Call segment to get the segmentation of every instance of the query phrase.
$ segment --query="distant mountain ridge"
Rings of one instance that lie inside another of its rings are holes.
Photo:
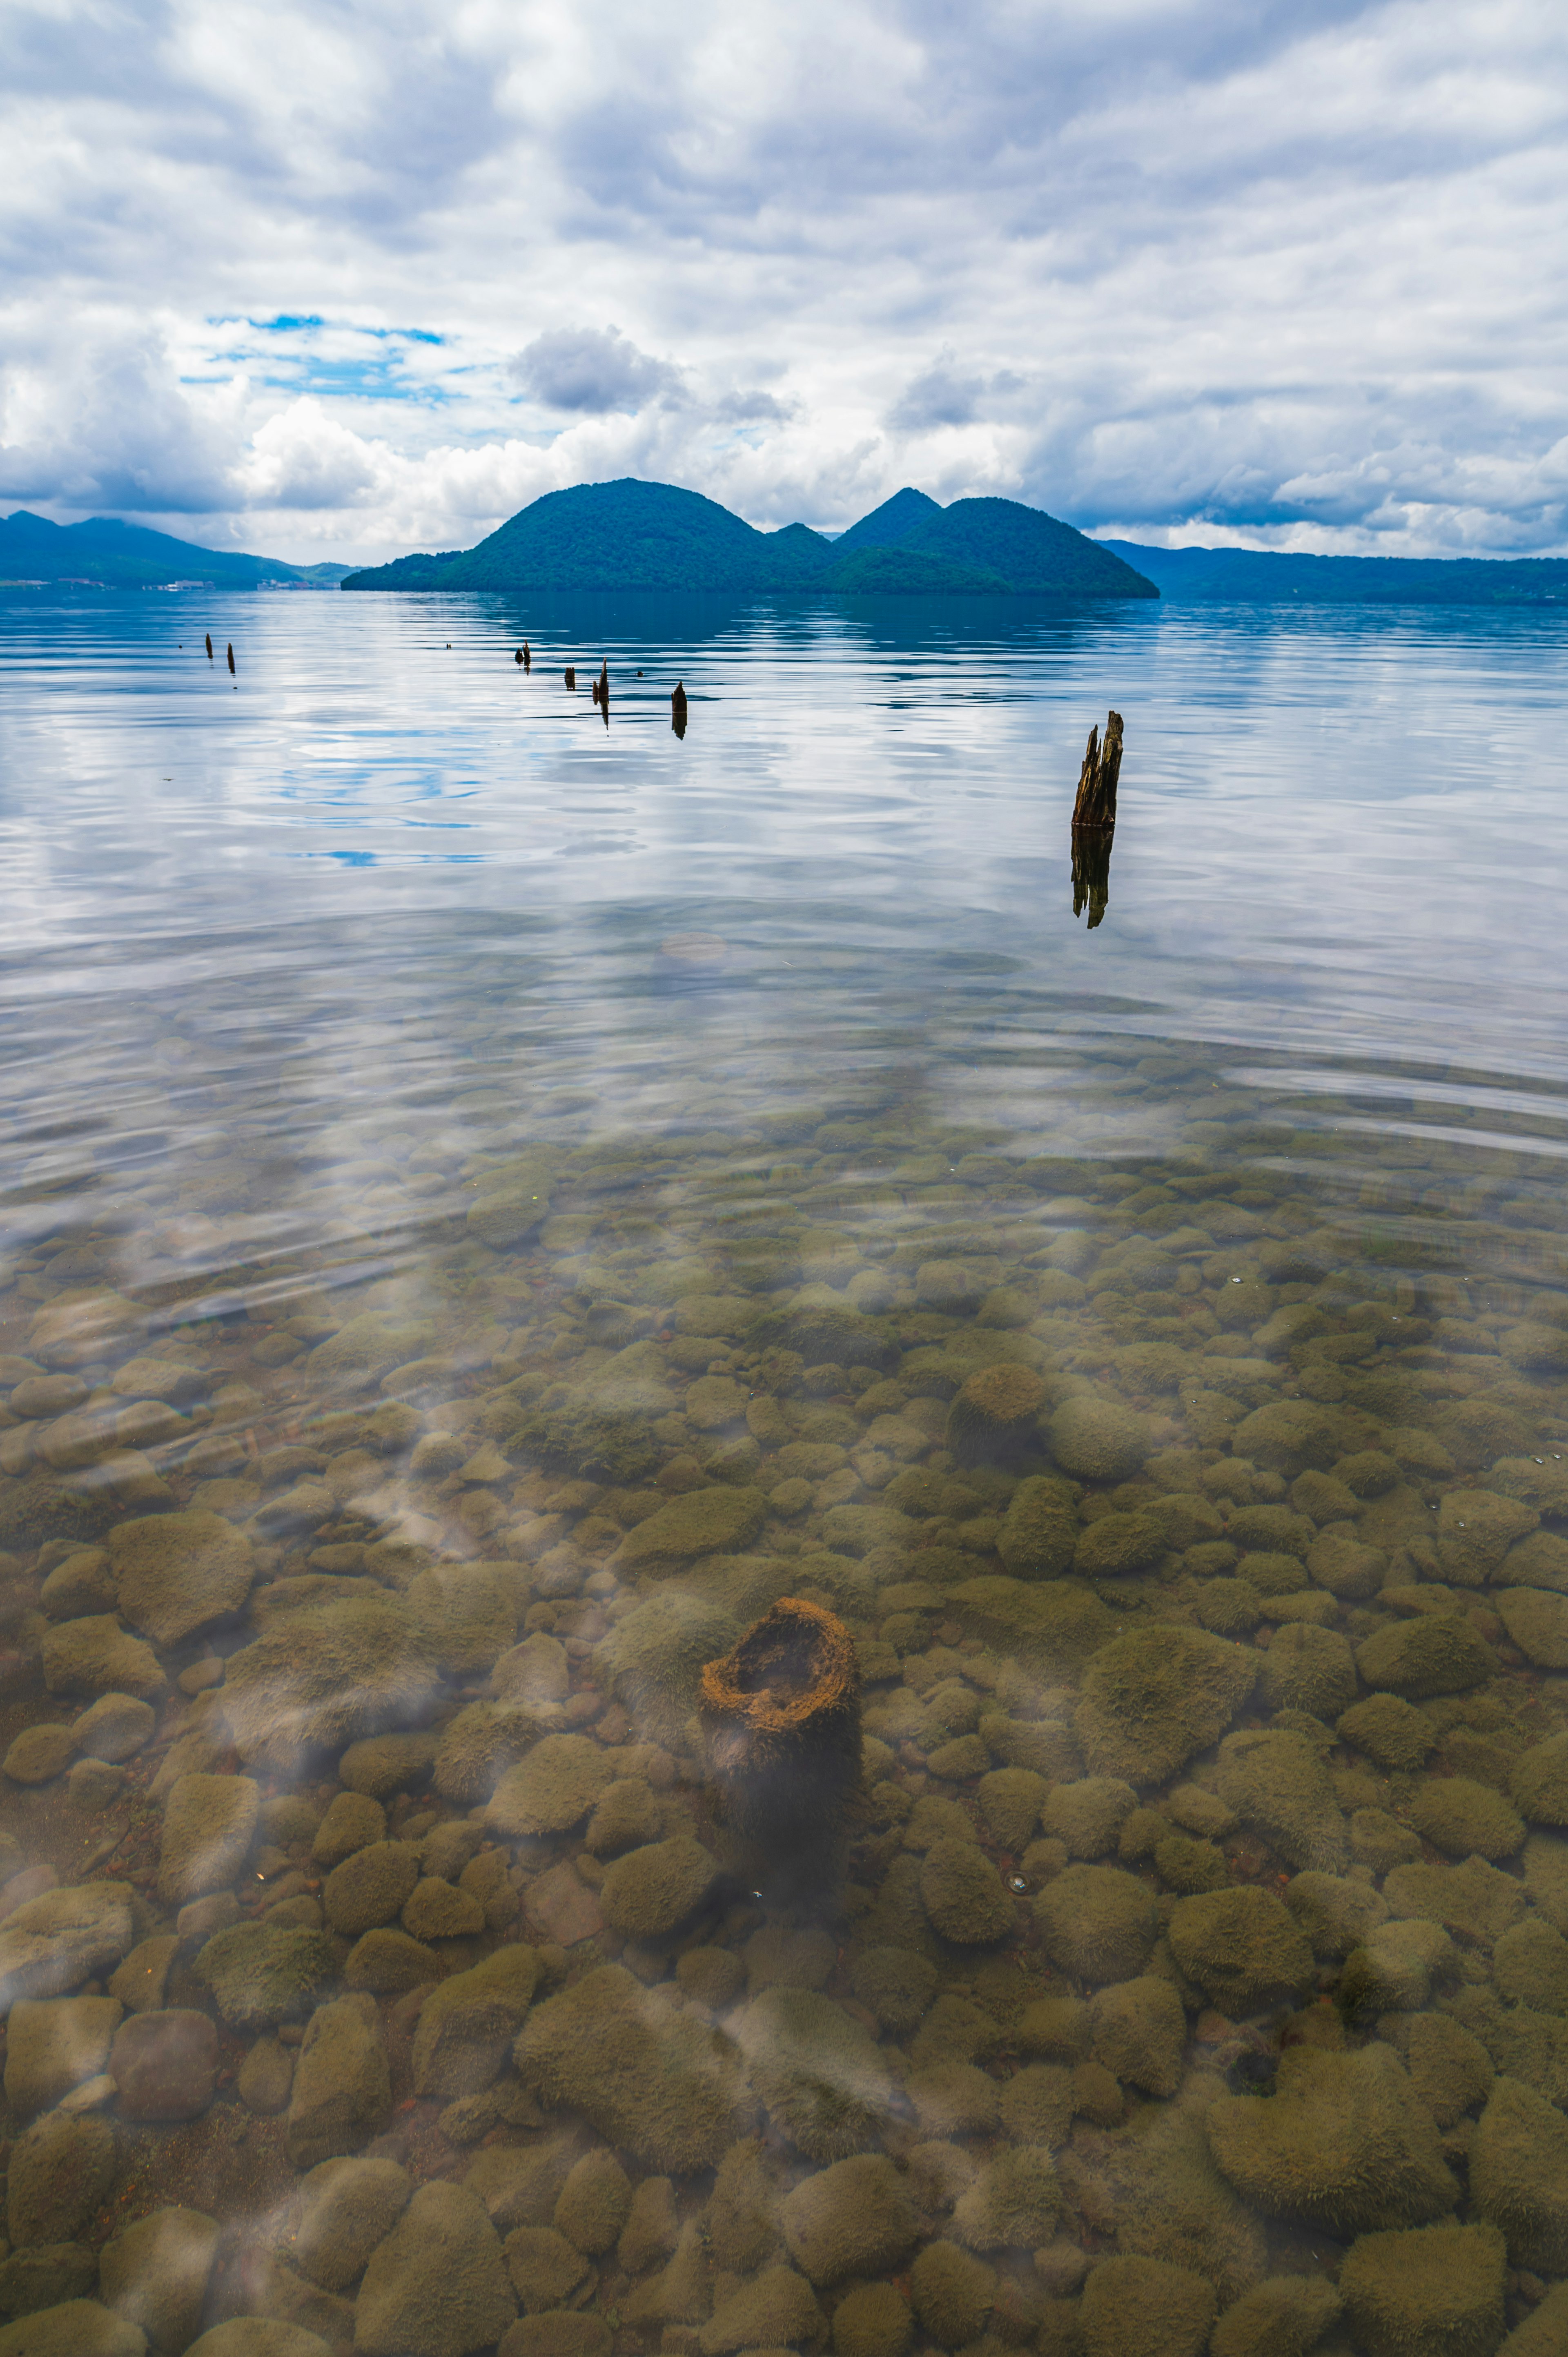
[[[1156,583],[1163,597],[1180,602],[1547,605],[1568,604],[1568,559],[1434,559],[1324,556],[1228,548],[1155,548],[1117,539],[1100,543]]]
[[[229,588],[263,587],[322,587],[338,583],[351,568],[335,564],[303,567],[237,552],[217,552],[165,533],[108,518],[94,518],[66,527],[23,509],[0,521],[0,587],[18,583],[65,584],[134,589],[158,588],[173,584]]]
[[[1157,588],[1113,553],[1037,509],[998,498],[961,500],[947,508],[908,487],[832,542],[801,523],[762,533],[714,500],[677,486],[627,478],[542,494],[470,551],[413,555],[347,576],[343,589],[719,592],[734,594],[822,590],[849,594],[1034,594],[1068,600],[1158,597]]]

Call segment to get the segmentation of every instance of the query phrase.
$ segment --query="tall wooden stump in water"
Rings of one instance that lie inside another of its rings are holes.
[[[235,673],[235,663],[232,645],[230,641],[227,645],[227,665],[229,672],[232,677]]]
[[[860,1672],[849,1630],[833,1614],[803,1599],[784,1597],[725,1655],[702,1671],[699,1714],[716,1814],[731,1848],[734,1868],[773,1902],[793,1907],[832,1898],[842,1865],[848,1805],[861,1779]]]
[[[671,726],[678,737],[683,738],[687,723],[687,700],[682,683],[679,681],[671,697]]]
[[[207,632],[205,636],[205,643],[207,655],[209,661],[213,659],[213,647],[210,633]]]
[[[1123,732],[1122,717],[1112,709],[1109,714],[1102,741],[1096,727],[1091,727],[1081,770],[1072,823],[1072,872],[1075,918],[1087,908],[1089,930],[1101,923],[1108,905],[1110,860],[1113,839]]]
[[[567,667],[564,673],[564,683],[567,689],[572,692],[575,692],[575,667]]]
[[[1117,791],[1122,749],[1123,724],[1121,716],[1112,709],[1108,716],[1103,743],[1096,727],[1091,727],[1081,770],[1072,823],[1074,827],[1115,828]]]

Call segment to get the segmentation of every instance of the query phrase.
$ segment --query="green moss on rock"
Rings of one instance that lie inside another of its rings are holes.
[[[1361,1679],[1370,1688],[1391,1691],[1415,1701],[1467,1691],[1494,1676],[1498,1663],[1495,1652],[1463,1614],[1439,1613],[1398,1622],[1376,1631],[1356,1650],[1356,1664]]]
[[[1294,1868],[1340,1871],[1348,1861],[1346,1830],[1330,1772],[1316,1742],[1284,1727],[1259,1732],[1238,1732],[1222,1743],[1216,1791],[1238,1818],[1265,1839]]]
[[[1502,2234],[1487,2224],[1456,2225],[1444,2223],[1411,2231],[1364,2234],[1352,2245],[1341,2270],[1338,2287],[1356,2342],[1368,2357],[1493,2357],[1505,2328],[1504,2305],[1505,2251]]]
[[[1313,1985],[1314,1963],[1310,1943],[1287,1907],[1273,1894],[1250,1886],[1182,1898],[1172,1911],[1167,1931],[1172,1953],[1185,1976],[1200,1986],[1217,2007],[1233,2017],[1244,2016],[1300,1996]]]
[[[1194,1755],[1214,1744],[1251,1690],[1259,1666],[1256,1655],[1206,1632],[1168,1626],[1130,1632],[1103,1645],[1088,1664],[1082,1682],[1083,1696],[1073,1723],[1085,1756],[1093,1770],[1136,1783],[1162,1783],[1177,1772]]]
[[[1050,1448],[1060,1469],[1072,1479],[1105,1484],[1125,1480],[1137,1471],[1151,1451],[1153,1443],[1147,1419],[1114,1403],[1087,1395],[1066,1400],[1051,1417],[1048,1428]]]
[[[1556,2275],[1568,2272],[1568,2121],[1555,2105],[1515,2078],[1499,2076],[1476,2131],[1468,2158],[1473,2210],[1506,2234],[1511,2264]]]
[[[1420,1836],[1453,1858],[1476,1856],[1496,1863],[1515,1856],[1523,1846],[1526,1826],[1506,1799],[1492,1788],[1463,1775],[1423,1780],[1410,1803],[1410,1822]]]
[[[891,2084],[882,2055],[865,2029],[830,1999],[812,1991],[774,1986],[751,2001],[736,2029],[756,2087],[777,2129],[809,2159],[830,2162],[865,2149],[875,2141],[891,2100]]]
[[[611,2143],[630,2151],[653,2169],[684,2173],[714,2165],[742,2131],[745,2081],[738,2055],[727,2040],[646,1990],[620,1965],[604,1965],[533,2008],[516,2042],[519,2074],[547,2102],[575,2109]]]
[[[1437,1728],[1432,1717],[1394,1694],[1383,1692],[1355,1704],[1339,1717],[1336,1730],[1341,1739],[1391,1771],[1412,1773],[1420,1770],[1437,1738]]]
[[[1267,2216],[1294,2220],[1343,2235],[1424,2223],[1454,2209],[1459,2190],[1444,2164],[1435,2126],[1391,2048],[1375,2044],[1359,2052],[1337,2052],[1305,2047],[1288,2049],[1281,2057],[1273,2096],[1220,2097],[1208,2114],[1207,2131],[1218,2167],[1243,2197]]]
[[[1036,1897],[1033,1905],[1044,1948],[1062,1971],[1095,1984],[1124,1982],[1140,1976],[1152,1953],[1158,1930],[1158,1912],[1153,1891],[1134,1876],[1117,1867],[1081,1864],[1069,1866]]]

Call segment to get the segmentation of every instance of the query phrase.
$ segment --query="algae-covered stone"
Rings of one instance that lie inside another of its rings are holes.
[[[503,2247],[510,2276],[520,2304],[526,2315],[554,2311],[577,2293],[589,2271],[582,2255],[553,2227],[522,2226],[508,2235]]]
[[[228,1657],[221,1695],[223,1710],[242,1760],[295,1774],[302,1760],[320,1752],[337,1753],[356,1741],[392,1730],[429,1715],[437,1691],[437,1672],[426,1642],[403,1598],[378,1591],[360,1598],[330,1600],[285,1614],[266,1634]]]
[[[1078,1534],[1075,1496],[1069,1485],[1056,1477],[1036,1476],[1021,1481],[1015,1490],[996,1543],[998,1553],[1008,1573],[1021,1580],[1055,1580],[1071,1567]]]
[[[521,1599],[511,1566],[482,1563],[441,1563],[417,1575],[405,1591],[408,1609],[433,1657],[451,1677],[488,1671],[513,1645]]]
[[[366,1990],[376,1995],[397,1995],[441,1978],[442,1960],[435,1950],[403,1930],[381,1925],[361,1935],[344,1962],[342,1976],[346,1988]]]
[[[553,2228],[586,2256],[598,2257],[615,2247],[626,2225],[632,2197],[631,2182],[614,2154],[601,2148],[585,2154],[569,2169],[553,2216]]]
[[[16,1907],[0,1925],[0,2013],[7,2010],[17,1997],[50,1997],[77,1986],[83,1979],[118,1964],[130,1950],[134,1940],[133,1892],[124,1883],[102,1882],[49,1890]]]
[[[1338,2287],[1357,2344],[1369,2357],[1493,2357],[1505,2328],[1504,2307],[1505,2249],[1502,2235],[1491,2225],[1445,2223],[1403,2232],[1370,2233],[1358,2238],[1344,2261]]]
[[[1135,1783],[1161,1783],[1176,1774],[1188,1760],[1215,1742],[1250,1694],[1258,1671],[1258,1658],[1236,1645],[1199,1631],[1169,1626],[1130,1632],[1101,1646],[1089,1664],[1082,1681],[1084,1699],[1074,1717],[1074,1728],[1092,1770]]]
[[[1065,1401],[1054,1413],[1048,1426],[1049,1447],[1058,1467],[1074,1480],[1112,1484],[1129,1479],[1144,1463],[1154,1445],[1147,1419],[1111,1401],[1080,1395]]]
[[[880,2281],[855,2285],[838,2304],[833,2312],[832,2328],[834,2357],[906,2357],[912,2333],[912,2316],[905,2299],[894,2283]]]
[[[355,2348],[361,2357],[466,2357],[496,2342],[516,2314],[516,2302],[499,2241],[480,2200],[466,2188],[436,2180],[419,2187],[393,2229],[370,2256],[355,2307]]]
[[[220,2234],[217,2221],[203,2212],[169,2206],[135,2221],[103,2246],[100,2266],[100,2288],[105,2303],[119,2316],[143,2331],[158,2357],[177,2357],[199,2333],[209,2281]]]
[[[953,2206],[951,2230],[956,2239],[972,2248],[990,2251],[1010,2248],[1035,2249],[1049,2239],[1061,2208],[1060,2188],[1047,2150],[1036,2147],[1015,2147],[998,2149]]]
[[[1101,1989],[1090,2004],[1091,2054],[1120,2081],[1157,2097],[1170,2097],[1180,2084],[1187,2021],[1178,1995],[1169,1981],[1149,1975]]]
[[[1531,1824],[1568,1826],[1568,1731],[1534,1744],[1517,1762],[1510,1780],[1510,1794],[1520,1813]]]
[[[720,1872],[714,1856],[688,1835],[635,1848],[615,1860],[605,1875],[600,1895],[606,1920],[613,1930],[639,1940],[653,1940],[673,1932],[704,1903]]]
[[[1391,2048],[1376,2044],[1356,2053],[1302,2047],[1287,2049],[1280,2060],[1274,2095],[1265,2101],[1251,2095],[1218,2098],[1208,2114],[1207,2132],[1218,2167],[1243,2198],[1266,2214],[1323,2227],[1338,2236],[1426,2222],[1454,2209],[1458,2190],[1443,2161],[1437,2129]]]
[[[1337,1633],[1300,1621],[1279,1628],[1265,1655],[1262,1675],[1262,1696],[1270,1710],[1297,1709],[1331,1723],[1353,1703],[1358,1688],[1355,1663],[1348,1641]]]
[[[975,1796],[982,1822],[990,1836],[1004,1850],[1014,1853],[1021,1852],[1038,1827],[1041,1807],[1050,1789],[1047,1778],[1023,1767],[1004,1767],[982,1775]]]
[[[391,2158],[333,2158],[312,2169],[300,2185],[297,2217],[291,2234],[290,2254],[293,2264],[313,2282],[329,2292],[345,2292],[355,2283],[371,2255],[394,2226],[408,2203],[413,2188],[406,2171]]]
[[[1431,2002],[1435,1990],[1457,1976],[1457,1958],[1446,1932],[1438,1925],[1422,1920],[1396,1919],[1372,1928],[1347,1960],[1337,1996],[1343,2012],[1355,2023],[1369,2023],[1384,2013],[1421,2010]]]
[[[907,2035],[916,2028],[926,2012],[936,1991],[938,1976],[935,1967],[923,1955],[906,1948],[880,1944],[865,1950],[852,1967],[851,1984],[855,1998],[875,2015],[882,2027],[897,2038]]]
[[[1034,1899],[1034,1910],[1047,1953],[1062,1971],[1095,1984],[1122,1982],[1140,1977],[1154,1948],[1158,1928],[1158,1912],[1153,1891],[1134,1876],[1117,1867],[1080,1864],[1069,1866]]]
[[[1457,1866],[1444,1867],[1417,1862],[1396,1867],[1386,1875],[1382,1892],[1394,1917],[1429,1920],[1466,1939],[1491,1943],[1512,1925],[1525,1910],[1527,1893],[1518,1879],[1477,1857],[1469,1857]]]
[[[328,2159],[359,2150],[383,2126],[392,2103],[389,2064],[372,1997],[352,1994],[318,2008],[312,2016],[297,2055],[285,2127],[288,2159],[296,2170],[308,2169]]]
[[[1222,1744],[1216,1790],[1241,1822],[1262,1835],[1294,1868],[1337,1871],[1348,1862],[1345,1827],[1329,1771],[1318,1749],[1307,1738],[1285,1727],[1229,1736]]]
[[[467,1808],[489,1802],[503,1776],[524,1758],[539,1736],[539,1722],[530,1710],[493,1700],[475,1700],[460,1709],[444,1729],[435,1756],[433,1780],[436,1791],[445,1798]]]
[[[1089,2275],[1082,2299],[1083,2344],[1088,2357],[1199,2357],[1207,2347],[1218,2304],[1212,2285],[1195,2272],[1144,2257],[1128,2256],[1102,2259]]]
[[[1342,1454],[1343,1428],[1340,1418],[1310,1401],[1295,1399],[1274,1402],[1255,1410],[1237,1426],[1230,1444],[1236,1456],[1293,1478],[1311,1469],[1327,1469]]]
[[[75,1730],[68,1724],[40,1723],[22,1729],[5,1754],[2,1771],[11,1781],[35,1787],[52,1781],[67,1770],[76,1752]]]
[[[780,2266],[765,2269],[717,2306],[713,2316],[697,2334],[701,2357],[733,2357],[733,2352],[747,2350],[779,2351],[802,2341],[813,2341],[822,2336],[824,2321],[810,2287],[796,2271]]]
[[[388,1733],[349,1745],[338,1761],[338,1778],[347,1789],[383,1802],[400,1791],[416,1789],[428,1774],[436,1752],[436,1738],[424,1732]]]
[[[1553,2274],[1568,2273],[1568,2121],[1555,2105],[1515,2078],[1499,2076],[1476,2130],[1469,2155],[1471,2200],[1476,2213],[1504,2232],[1512,2264]]]
[[[1440,1501],[1436,1532],[1442,1579],[1449,1585],[1477,1588],[1498,1576],[1510,1545],[1536,1530],[1540,1517],[1530,1507],[1485,1489],[1455,1489],[1445,1493]]]
[[[445,2103],[478,2093],[491,2083],[502,2066],[508,2048],[525,2022],[538,1979],[538,1956],[529,1946],[512,1943],[466,1972],[446,1978],[425,2000],[415,2033],[412,2057],[413,2082],[415,2094]]]
[[[334,1795],[312,1838],[311,1853],[314,1863],[328,1872],[360,1850],[386,1837],[386,1814],[379,1802],[363,1793],[349,1791]]]
[[[53,2105],[72,2089],[104,2070],[123,2008],[114,1996],[84,1996],[47,2000],[18,2000],[12,2007],[7,2029],[4,2081],[5,2098],[17,2115],[26,2119]]]
[[[319,1932],[264,1920],[259,1922],[233,1924],[209,1939],[196,1956],[195,1975],[212,1993],[223,2018],[232,2028],[250,2030],[266,2029],[310,2012],[319,1989],[335,1976],[337,1959],[330,1941]]]
[[[166,1905],[177,1907],[201,1896],[233,1885],[255,1835],[260,1801],[260,1788],[250,1777],[195,1774],[177,1778],[166,1799],[158,1876],[158,1894]]]
[[[1423,1781],[1411,1803],[1410,1820],[1418,1835],[1449,1857],[1460,1858],[1475,1856],[1495,1862],[1513,1857],[1524,1846],[1524,1823],[1499,1792],[1467,1777],[1455,1776]]]
[[[1442,2129],[1451,2129],[1465,2114],[1489,2098],[1497,2073],[1485,2048],[1460,2023],[1445,2014],[1422,2012],[1411,2017],[1407,2061],[1412,2085]]]
[[[548,1155],[532,1155],[494,1165],[478,1174],[476,1197],[466,1216],[470,1235],[497,1251],[512,1247],[534,1234],[549,1216],[555,1178],[555,1159]]]
[[[109,1553],[118,1585],[118,1608],[123,1618],[161,1648],[171,1647],[237,1613],[247,1597],[256,1570],[249,1541],[221,1515],[195,1508],[182,1512],[142,1517],[120,1524],[109,1534]]]
[[[0,2357],[145,2357],[149,2344],[140,2329],[94,2300],[71,2297],[53,2306],[23,2316],[0,2330]],[[297,2352],[280,2352],[280,2357],[322,2357],[327,2344],[317,2341],[314,2349],[302,2349]],[[223,2357],[223,2352],[214,2345],[205,2357]],[[235,2350],[230,2357],[247,2357],[247,2353]],[[257,2352],[255,2357],[267,2357],[267,2352]]]
[[[1091,1581],[1128,1577],[1156,1566],[1168,1550],[1161,1525],[1150,1515],[1113,1512],[1095,1519],[1079,1536],[1072,1562],[1076,1576]]]
[[[1004,1361],[972,1374],[960,1388],[950,1407],[946,1429],[947,1445],[956,1463],[962,1466],[1013,1463],[1039,1440],[1037,1419],[1047,1401],[1047,1385],[1030,1366]]]
[[[1268,2277],[1250,2288],[1219,2317],[1209,2340],[1210,2357],[1306,2357],[1339,2318],[1343,2305],[1335,2286],[1324,2277],[1294,2275]]]
[[[419,1852],[411,1844],[382,1840],[356,1852],[328,1874],[322,1888],[322,1905],[331,1929],[349,1939],[356,1939],[366,1931],[396,1919],[419,1880]]]
[[[929,1921],[944,1937],[964,1945],[987,1945],[1006,1936],[1015,1928],[1015,1908],[993,1865],[975,1844],[955,1839],[940,1839],[929,1846],[920,1877],[920,1893]]]
[[[618,1621],[603,1650],[611,1690],[628,1711],[641,1734],[668,1746],[678,1741],[684,1723],[695,1707],[702,1668],[728,1651],[743,1631],[739,1618],[710,1598],[670,1582]]]
[[[830,2162],[863,2150],[875,2142],[891,2104],[892,2087],[882,2054],[865,2029],[832,2000],[812,1991],[774,1986],[751,2001],[738,2022],[736,2035],[755,2085],[777,2129],[809,2159]]]
[[[7,2187],[7,2231],[14,2245],[74,2242],[105,2199],[113,2178],[117,2158],[114,2130],[107,2121],[93,2115],[73,2115],[57,2108],[32,2125],[11,2145]]]
[[[1332,1531],[1322,1533],[1307,1552],[1306,1564],[1314,1582],[1343,1602],[1365,1602],[1377,1596],[1387,1579],[1390,1561],[1385,1552],[1343,1534]]]
[[[516,2043],[521,2075],[547,2103],[569,2104],[610,2142],[631,2151],[651,2169],[683,2173],[713,2165],[740,2133],[745,2084],[738,2056],[728,2040],[642,1986],[620,1965],[604,1965],[533,2008]],[[770,1991],[755,2004],[805,1998],[806,1992]],[[875,2059],[876,2050],[862,2030],[859,2035]]]
[[[1252,1886],[1195,1895],[1176,1901],[1167,1929],[1171,1951],[1184,1975],[1199,1986],[1220,2010],[1236,2017],[1252,2013],[1301,1996],[1314,1982],[1314,1963],[1310,1943],[1282,1900]]]
[[[917,2318],[933,2341],[940,2348],[956,2351],[979,2340],[996,2297],[996,2277],[991,2267],[950,2241],[938,2240],[925,2245],[910,2270],[910,2289]]]
[[[900,2175],[884,2156],[854,2156],[821,2169],[803,2180],[785,2200],[779,2215],[784,2240],[792,2259],[812,2284],[822,2287],[849,2276],[867,2277],[888,2273],[900,2266],[918,2237],[917,2222]]]
[[[621,1543],[615,1559],[618,1569],[633,1571],[680,1565],[706,1555],[742,1552],[757,1536],[767,1517],[767,1502],[759,1491],[722,1482],[678,1496],[633,1528]]]
[[[96,1696],[123,1692],[140,1699],[158,1698],[166,1683],[151,1644],[126,1632],[113,1615],[86,1616],[48,1630],[42,1637],[40,1652],[44,1682],[51,1695]]]
[[[1332,1959],[1346,1956],[1373,1928],[1387,1920],[1389,1906],[1379,1891],[1366,1883],[1309,1869],[1294,1876],[1283,1889],[1283,1901],[1310,1942],[1316,1957]]]
[[[997,1576],[983,1576],[957,1584],[948,1594],[948,1608],[968,1633],[986,1641],[1005,1659],[1047,1682],[1065,1674],[1070,1676],[1115,1634],[1118,1623],[1104,1604],[1086,1587],[1066,1580],[1028,1581]]]
[[[1336,1729],[1341,1740],[1364,1752],[1379,1765],[1400,1773],[1418,1771],[1437,1739],[1437,1727],[1430,1716],[1391,1692],[1370,1695],[1341,1714]]]
[[[567,1831],[588,1814],[615,1773],[604,1749],[584,1735],[561,1734],[542,1737],[522,1760],[502,1777],[487,1809],[486,1823],[495,1830],[511,1838]]]
[[[1492,1599],[1511,1641],[1536,1667],[1556,1671],[1568,1668],[1568,1597],[1529,1587],[1509,1587],[1495,1591]]]
[[[1392,1624],[1374,1632],[1356,1650],[1356,1664],[1362,1681],[1370,1688],[1390,1690],[1414,1701],[1463,1692],[1486,1682],[1497,1672],[1497,1655],[1466,1618],[1457,1613],[1438,1613]]]
[[[1138,1804],[1133,1785],[1112,1776],[1093,1776],[1051,1787],[1041,1812],[1041,1827],[1045,1836],[1064,1842],[1069,1857],[1084,1861],[1101,1857],[1116,1848],[1122,1827]]]
[[[109,1694],[101,1695],[75,1723],[72,1732],[80,1756],[117,1763],[130,1760],[150,1741],[156,1727],[156,1714],[150,1705],[129,1695]]]

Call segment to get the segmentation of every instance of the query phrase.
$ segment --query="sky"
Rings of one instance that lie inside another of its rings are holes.
[[[700,490],[759,524],[842,529],[907,482],[943,501],[983,493],[1021,499],[1106,537],[1390,554],[1535,554],[1568,550],[1568,8],[1554,0],[0,0],[0,511],[119,515],[203,543],[310,562],[467,546],[545,490],[631,474]]]

